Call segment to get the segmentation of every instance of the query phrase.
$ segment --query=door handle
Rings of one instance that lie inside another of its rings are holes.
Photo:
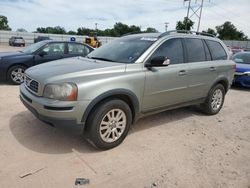
[[[179,72],[179,76],[182,76],[187,74],[187,71],[185,70],[180,70]]]
[[[210,71],[215,71],[217,69],[214,67],[210,67]]]

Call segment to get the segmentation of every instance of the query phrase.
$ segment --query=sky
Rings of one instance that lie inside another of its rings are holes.
[[[95,22],[97,25],[98,29],[112,28],[116,22],[121,22],[130,25],[135,25],[140,26],[143,31],[148,27],[153,27],[161,32],[165,31],[165,23],[168,22],[168,30],[174,30],[178,20],[183,20],[187,13],[188,2],[184,4],[183,0],[71,0],[0,0],[0,14],[8,17],[9,25],[14,31],[19,28],[23,28],[30,32],[35,31],[37,27],[58,26],[64,27],[67,31],[71,30],[75,31],[80,27],[95,28]],[[243,31],[250,38],[250,29],[249,25],[250,21],[250,0],[204,0],[204,4],[201,21],[200,31],[209,28],[214,28],[218,25],[222,25],[226,21],[231,21],[238,29]],[[195,10],[201,2],[201,0],[191,0],[191,7]],[[198,19],[193,15],[192,19],[195,23],[193,30],[197,30]]]

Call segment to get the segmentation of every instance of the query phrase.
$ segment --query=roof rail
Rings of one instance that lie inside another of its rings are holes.
[[[215,37],[215,35],[203,32],[192,31],[186,30],[171,30],[166,32],[165,32],[160,35],[159,38],[163,37],[164,36],[169,35],[173,33],[178,33],[191,34],[202,35],[206,36]]]

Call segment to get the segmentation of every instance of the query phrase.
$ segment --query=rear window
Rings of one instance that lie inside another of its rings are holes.
[[[239,53],[233,56],[233,60],[237,63],[244,64],[250,64],[250,53]]]
[[[212,59],[213,60],[225,60],[227,59],[227,55],[224,49],[220,43],[215,41],[207,40],[206,41],[206,42],[208,46],[211,53]]]
[[[187,50],[188,58],[187,57],[188,61],[188,62],[192,63],[193,62],[197,62],[206,61],[206,56],[204,48],[203,41],[199,39],[193,39],[189,38],[191,39],[185,39],[186,46]]]

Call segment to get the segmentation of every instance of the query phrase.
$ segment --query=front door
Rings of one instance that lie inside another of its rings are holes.
[[[42,63],[51,61],[60,59],[65,57],[65,43],[61,42],[55,43],[54,41],[53,43],[49,43],[44,46],[38,53],[38,54],[35,55],[34,60],[35,65],[41,64]]]
[[[158,56],[162,56],[166,57],[170,59],[170,65],[163,67],[154,67],[151,69],[147,69],[146,72],[145,88],[143,100],[143,111],[148,111],[163,107],[165,107],[185,102],[187,97],[185,93],[187,89],[186,75],[186,65],[184,61],[183,43],[181,38],[173,38],[175,39],[170,39],[166,41],[153,53],[151,57],[148,61],[153,58]]]

